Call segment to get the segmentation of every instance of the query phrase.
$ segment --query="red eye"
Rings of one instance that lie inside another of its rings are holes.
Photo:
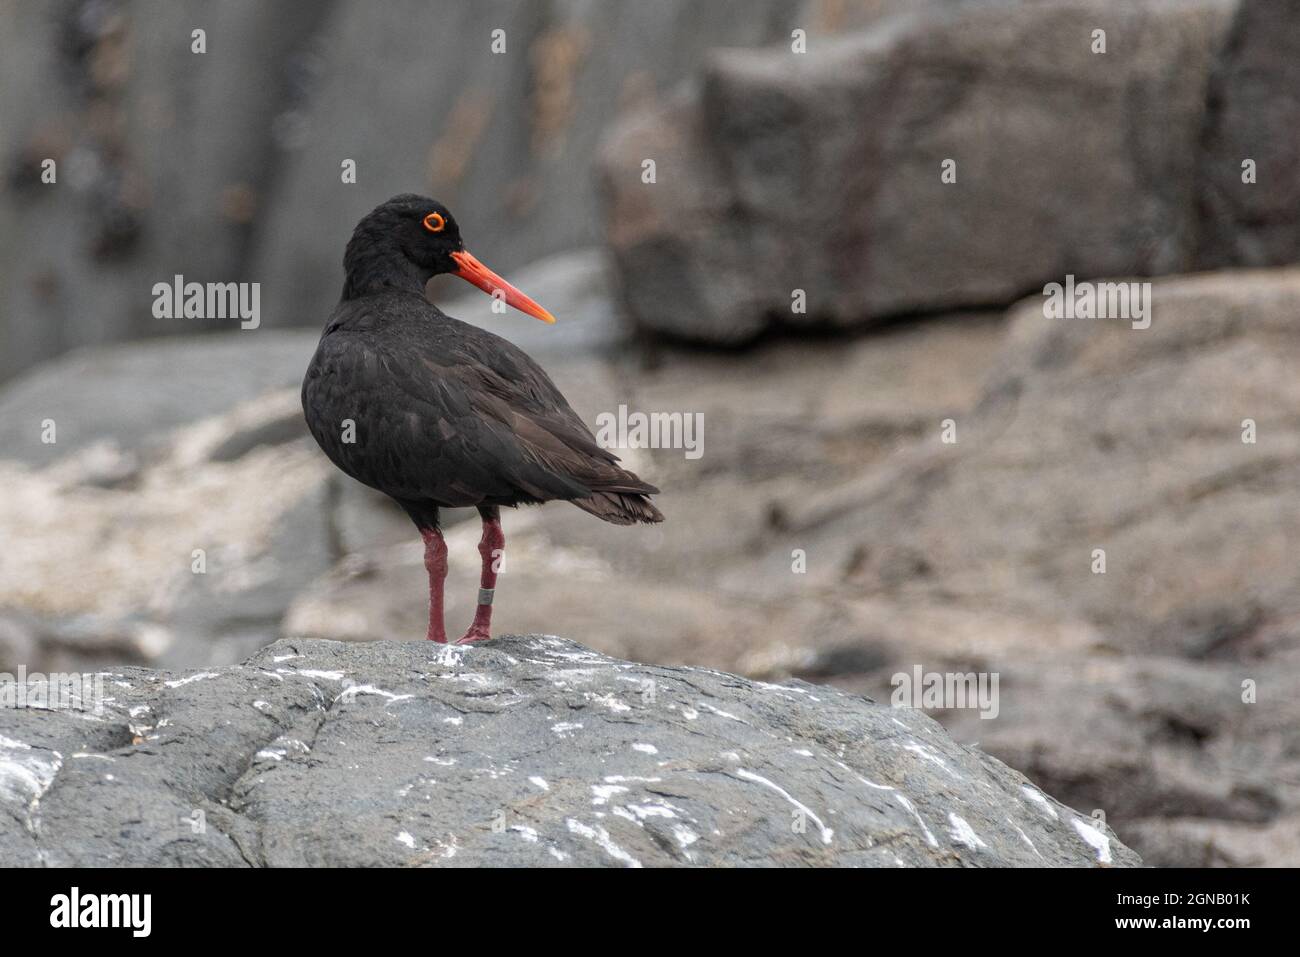
[[[436,211],[425,216],[423,220],[423,225],[426,230],[432,233],[442,232],[446,224],[445,218]]]

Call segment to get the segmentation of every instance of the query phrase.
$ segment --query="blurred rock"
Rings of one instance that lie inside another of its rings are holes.
[[[55,8],[10,3],[0,8],[0,158],[5,172],[0,200],[0,381],[71,346],[233,327],[216,320],[159,320],[151,315],[153,284],[181,274],[194,281],[261,281],[264,325],[319,327],[338,296],[343,245],[363,213],[397,192],[431,192],[452,205],[479,255],[502,271],[596,240],[597,221],[587,164],[609,120],[622,108],[685,76],[712,45],[764,43],[787,35],[800,10],[785,0],[666,0],[651,6],[627,0],[571,8],[494,0],[474,4],[401,1],[376,7],[289,0],[273,5],[237,0],[212,11],[204,5],[72,0]],[[191,53],[190,33],[206,30],[207,52]],[[40,182],[44,159],[57,162],[57,182]],[[356,162],[356,183],[342,182],[343,161]],[[504,30],[505,52],[492,53],[493,30]]]
[[[40,639],[26,648],[2,649],[29,656],[0,662],[48,670],[51,662],[133,661],[186,666],[235,662],[272,638],[293,596],[335,562],[328,495],[329,465],[316,453],[297,412],[297,439],[275,433],[273,444],[253,440],[297,404],[297,389],[269,393],[168,434],[157,421],[136,420],[137,437],[150,436],[157,444],[128,484],[78,481],[85,453],[75,453],[42,468],[0,459],[0,475],[7,493],[0,500],[0,607],[37,618]]]
[[[181,675],[127,668],[113,672],[104,714],[18,709],[0,710],[0,767],[15,784],[0,794],[0,855],[19,866],[811,866],[1137,866],[1141,860],[1104,828],[1042,794],[1020,775],[977,750],[958,745],[927,717],[809,684],[761,684],[711,670],[662,668],[615,660],[563,639],[533,634],[462,648],[419,643],[347,644],[308,640],[279,641],[243,665]]]
[[[699,84],[670,103],[641,110],[618,127],[602,148],[600,167],[606,202],[606,227],[626,307],[641,328],[687,340],[723,344],[747,343],[769,328],[856,327],[916,312],[1004,304],[1067,273],[1085,276],[1152,275],[1187,270],[1195,245],[1194,183],[1207,77],[1233,5],[1225,0],[1136,4],[1083,0],[1073,3],[924,10],[843,39],[819,39],[814,54],[792,53],[789,43],[758,51],[723,51],[710,56]],[[1106,53],[1094,53],[1093,30],[1106,30]],[[955,161],[955,183],[941,179],[947,161]],[[648,160],[655,162],[654,183],[642,181]],[[798,291],[806,295],[806,311],[795,311]]]
[[[160,447],[175,428],[221,414],[270,390],[297,387],[319,339],[320,331],[289,332],[258,329],[213,336],[155,340],[76,352],[36,368],[7,385],[0,394],[0,458],[40,467],[82,450],[100,446],[101,467],[88,462],[85,468],[107,467],[107,456],[140,458]],[[47,422],[53,422],[55,442],[46,442]]]
[[[193,281],[258,281],[264,325],[319,327],[338,296],[343,245],[359,217],[396,192],[426,191],[453,205],[476,254],[502,272],[597,241],[599,225],[590,167],[598,140],[616,115],[639,104],[655,102],[712,48],[787,41],[796,27],[814,36],[861,26],[920,0],[657,0],[607,0],[598,4],[542,4],[503,0],[334,4],[302,0],[232,0],[216,10],[194,0],[157,5],[135,0],[70,0],[56,5],[0,3],[0,221],[0,381],[68,348],[125,339],[233,329],[221,320],[159,320],[151,315],[153,284],[180,274]],[[206,30],[207,52],[191,53],[191,30]],[[56,183],[40,181],[45,159],[57,161]],[[355,162],[356,182],[343,183],[343,163]],[[503,31],[504,52],[492,52],[495,30]]]
[[[0,157],[23,155],[57,161],[57,181],[43,184],[34,165],[0,192],[0,214],[6,224],[0,247],[0,381],[72,346],[102,344],[122,339],[238,328],[228,321],[154,319],[152,286],[181,274],[194,281],[257,281],[247,256],[254,228],[246,215],[274,188],[281,172],[281,155],[270,132],[276,115],[295,99],[294,76],[317,30],[328,20],[328,5],[294,0],[272,6],[240,0],[212,9],[185,2],[158,7],[133,2],[73,1],[55,6],[8,4],[0,12],[0,61],[4,71]],[[207,53],[191,53],[191,30],[206,30]]]
[[[1202,266],[1230,265],[1263,266],[1300,262],[1300,136],[1277,134],[1300,126],[1300,0],[1243,0],[1224,47],[1215,64],[1208,95],[1208,122],[1200,165],[1202,217],[1199,257]],[[1251,183],[1243,182],[1245,161],[1253,161],[1255,168]]]

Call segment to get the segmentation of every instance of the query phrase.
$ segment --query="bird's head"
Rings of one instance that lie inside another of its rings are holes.
[[[395,256],[401,256],[403,271],[418,277],[421,285],[434,275],[447,274],[458,276],[511,306],[544,322],[554,323],[555,319],[548,311],[494,272],[466,250],[458,225],[449,210],[439,202],[416,194],[401,194],[380,205],[360,221],[348,246],[344,261],[350,284],[355,283],[353,273],[394,265],[390,262],[371,263],[376,253],[388,260]]]

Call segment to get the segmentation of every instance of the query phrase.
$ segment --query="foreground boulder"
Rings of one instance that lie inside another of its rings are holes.
[[[643,328],[684,339],[725,344],[748,342],[771,326],[867,326],[893,315],[1012,302],[1026,291],[1065,275],[1147,275],[1186,271],[1195,245],[1194,183],[1207,79],[1234,5],[1218,0],[1135,4],[1090,1],[924,11],[842,39],[817,38],[802,55],[786,44],[763,50],[724,51],[711,58],[697,87],[669,106],[636,113],[612,133],[600,156],[607,230],[630,313]],[[647,159],[655,161],[654,183],[644,181]],[[1105,53],[1096,49],[1097,30],[1105,31]]]
[[[665,865],[1134,865],[1140,862],[1109,831],[1042,794],[1023,777],[978,750],[956,744],[931,718],[804,683],[766,684],[704,669],[663,668],[620,661],[552,636],[511,636],[478,647],[288,640],[271,645],[244,664],[186,675],[127,668],[107,676],[103,713],[0,709],[0,857],[10,864],[64,865],[517,865],[640,866]]]

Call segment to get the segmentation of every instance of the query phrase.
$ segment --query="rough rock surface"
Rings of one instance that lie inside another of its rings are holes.
[[[926,9],[844,38],[822,38],[806,56],[784,44],[761,50],[720,51],[710,58],[697,85],[672,103],[636,113],[613,131],[601,154],[601,176],[607,198],[606,225],[627,307],[640,327],[688,340],[731,345],[751,340],[770,327],[862,326],[899,314],[1005,304],[1069,272],[1080,276],[1147,275],[1186,271],[1195,250],[1194,185],[1208,74],[1234,4],[1222,0],[1128,3],[1082,1],[993,8]],[[1107,31],[1106,53],[1092,52],[1095,29]],[[642,181],[646,159],[656,162],[654,183]],[[955,183],[941,179],[946,160],[955,161]],[[796,289],[806,294],[806,312],[793,309]]]
[[[703,669],[663,668],[618,661],[558,638],[524,635],[467,648],[415,643],[348,644],[315,640],[278,641],[243,665],[179,675],[128,668],[110,674],[103,713],[0,709],[0,856],[10,865],[665,866],[669,865],[1062,866],[1137,865],[1140,859],[1104,828],[1049,798],[1015,772],[974,748],[960,746],[922,713],[882,706],[834,689],[799,683],[775,686]]]

